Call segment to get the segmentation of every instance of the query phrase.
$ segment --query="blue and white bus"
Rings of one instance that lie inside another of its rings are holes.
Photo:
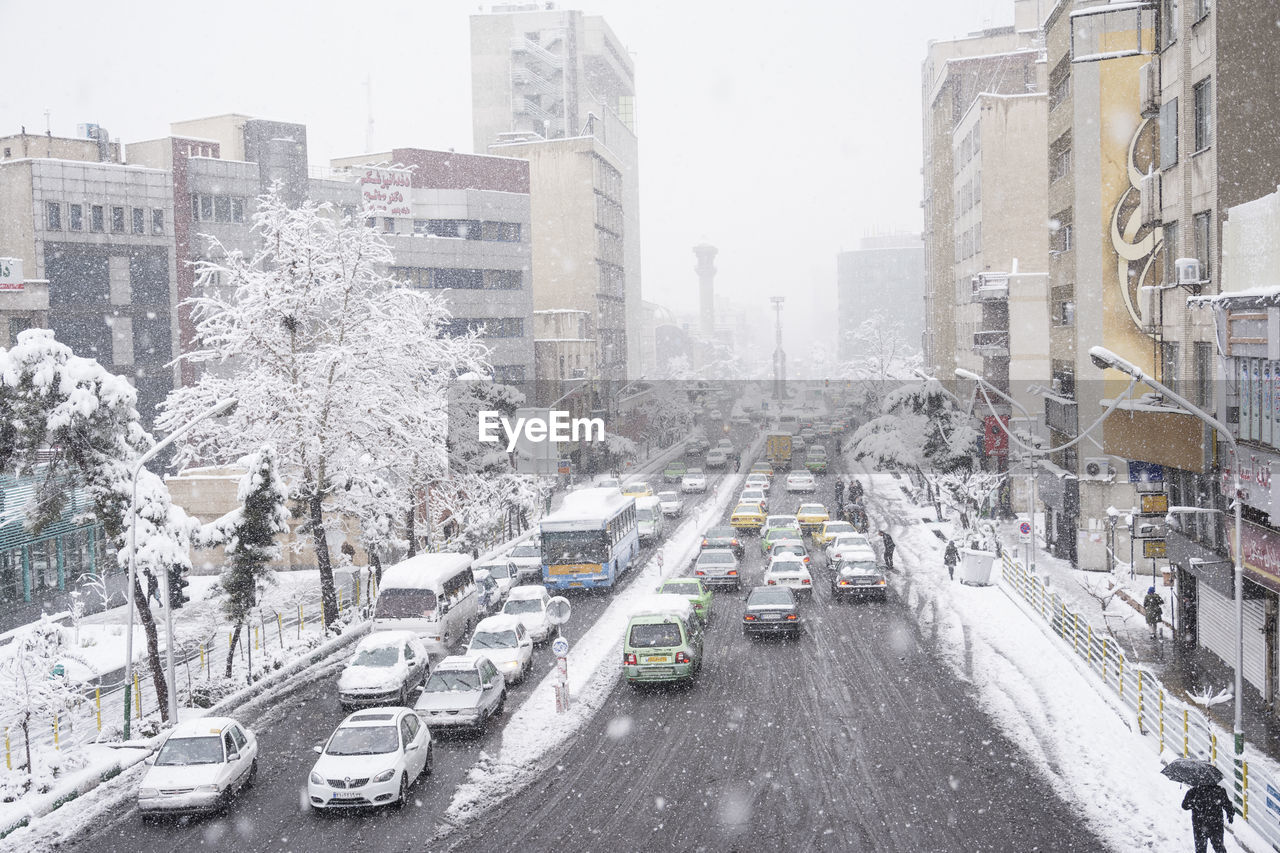
[[[617,488],[588,488],[568,493],[560,508],[539,521],[544,585],[553,589],[612,587],[639,550],[638,524],[634,497],[623,496]]]

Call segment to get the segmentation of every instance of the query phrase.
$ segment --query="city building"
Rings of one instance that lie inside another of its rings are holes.
[[[924,330],[924,247],[920,233],[893,233],[862,237],[856,250],[842,252],[837,255],[837,354],[840,362],[858,358],[850,333],[871,316],[878,313],[900,325],[905,339],[914,347],[921,341]]]
[[[601,311],[575,303],[552,304],[539,296],[544,281],[534,275],[535,301],[539,308],[574,308],[598,312],[596,325],[603,339],[608,328],[637,329],[640,323],[640,248],[638,148],[635,106],[634,66],[629,53],[602,17],[556,8],[554,2],[495,5],[490,12],[471,16],[471,55],[474,151],[488,153],[491,146],[506,141],[553,140],[593,137],[618,175],[617,186],[609,186],[606,203],[609,224],[595,235],[590,227],[581,237],[616,243],[599,251],[609,268],[601,267],[601,294],[613,290],[612,282],[605,286],[603,279],[621,274],[622,321],[604,318]],[[639,376],[643,348],[636,335],[608,339],[622,349],[607,361],[606,376]],[[539,168],[558,168],[561,158],[539,156],[531,162],[536,207],[537,188],[555,182],[555,175],[539,176]],[[539,230],[535,229],[535,258],[545,250]],[[505,149],[492,153],[525,156]],[[599,193],[600,181],[589,183]]]

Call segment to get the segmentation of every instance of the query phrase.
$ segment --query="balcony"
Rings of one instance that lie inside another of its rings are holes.
[[[992,276],[980,275],[972,278],[972,301],[978,303],[1007,301],[1009,293],[1008,276]]]
[[[974,333],[972,349],[974,353],[984,358],[1009,358],[1009,333],[1005,331],[981,331]]]

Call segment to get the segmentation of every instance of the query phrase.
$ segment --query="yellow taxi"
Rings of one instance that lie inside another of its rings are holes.
[[[830,515],[825,506],[819,503],[802,503],[797,511],[796,516],[804,533],[816,533],[824,523],[830,521]]]
[[[813,535],[813,540],[816,545],[825,546],[837,536],[842,534],[859,532],[849,522],[843,521],[826,521],[821,524],[821,529],[816,531]]]
[[[622,494],[626,496],[639,497],[648,497],[654,495],[654,491],[648,483],[642,481],[638,481],[625,485],[622,489]]]
[[[775,472],[771,463],[767,461],[759,461],[752,464],[749,473],[762,473],[768,476],[772,477]]]
[[[757,503],[744,502],[737,505],[730,518],[730,525],[738,530],[750,530],[758,533],[765,522],[766,514],[761,504]]]

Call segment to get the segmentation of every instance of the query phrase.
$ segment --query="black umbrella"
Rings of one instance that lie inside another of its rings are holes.
[[[1165,766],[1161,773],[1173,781],[1194,786],[1201,785],[1216,785],[1223,779],[1223,773],[1211,763],[1203,760],[1183,758],[1174,761]]]

